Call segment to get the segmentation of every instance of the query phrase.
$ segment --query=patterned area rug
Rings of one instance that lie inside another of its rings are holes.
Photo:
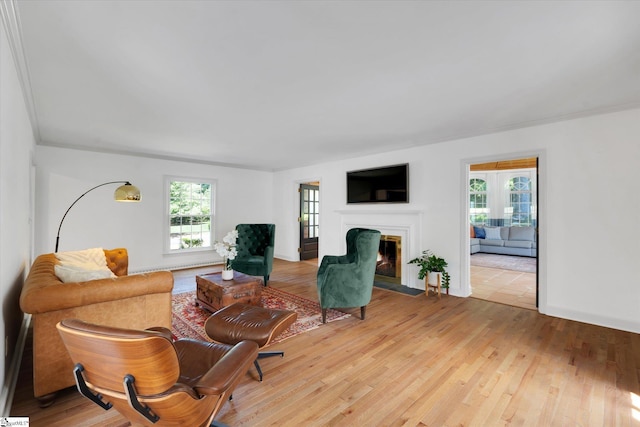
[[[470,256],[470,265],[475,266],[493,268],[531,273],[536,273],[536,258],[530,257],[516,256],[495,254],[477,253]]]
[[[278,337],[271,342],[276,343],[301,333],[317,328],[322,324],[320,307],[318,303],[272,287],[265,287],[262,291],[262,307],[295,311],[299,314],[296,322]],[[175,338],[191,338],[199,340],[211,341],[207,336],[204,330],[204,323],[211,313],[207,310],[195,305],[195,291],[172,295],[172,327]],[[332,309],[327,309],[327,322],[341,320],[349,317],[351,315]]]

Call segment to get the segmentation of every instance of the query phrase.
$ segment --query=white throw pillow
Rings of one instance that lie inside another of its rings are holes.
[[[99,279],[118,277],[108,268],[106,257],[102,248],[93,248],[79,251],[72,251],[55,253],[56,258],[59,260],[59,264],[54,267],[56,276],[64,283],[82,282]]]
[[[108,267],[98,267],[91,265],[79,266],[81,265],[55,265],[54,267],[56,276],[64,283],[69,283],[84,282],[92,280],[116,277]]]
[[[500,229],[499,227],[485,227],[485,231],[486,235],[485,239],[488,240],[501,240]]]
[[[54,254],[59,261],[61,265],[88,265],[92,264],[98,267],[106,267],[107,265],[106,257],[102,248],[92,248],[87,250],[59,252]]]

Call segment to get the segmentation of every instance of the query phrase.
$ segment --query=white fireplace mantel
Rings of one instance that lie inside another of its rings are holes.
[[[423,211],[414,210],[340,210],[335,212],[340,213],[342,232],[344,236],[350,228],[367,228],[379,230],[382,235],[393,235],[402,237],[402,249],[401,260],[402,264],[401,283],[406,286],[419,289],[424,289],[424,283],[417,279],[417,267],[406,263],[411,259],[420,255],[421,247],[421,228]]]

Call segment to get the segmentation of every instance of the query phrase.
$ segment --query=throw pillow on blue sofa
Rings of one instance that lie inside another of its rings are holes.
[[[483,239],[487,236],[483,227],[476,227],[474,226],[475,237],[478,238]]]
[[[488,240],[501,240],[500,228],[498,227],[492,227],[490,228],[486,228],[484,229],[485,233],[485,239]]]

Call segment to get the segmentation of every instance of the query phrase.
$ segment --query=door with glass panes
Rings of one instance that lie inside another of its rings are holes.
[[[299,189],[300,195],[300,215],[299,219],[300,229],[300,260],[312,259],[318,257],[318,243],[319,221],[319,186],[310,184],[301,184]]]

